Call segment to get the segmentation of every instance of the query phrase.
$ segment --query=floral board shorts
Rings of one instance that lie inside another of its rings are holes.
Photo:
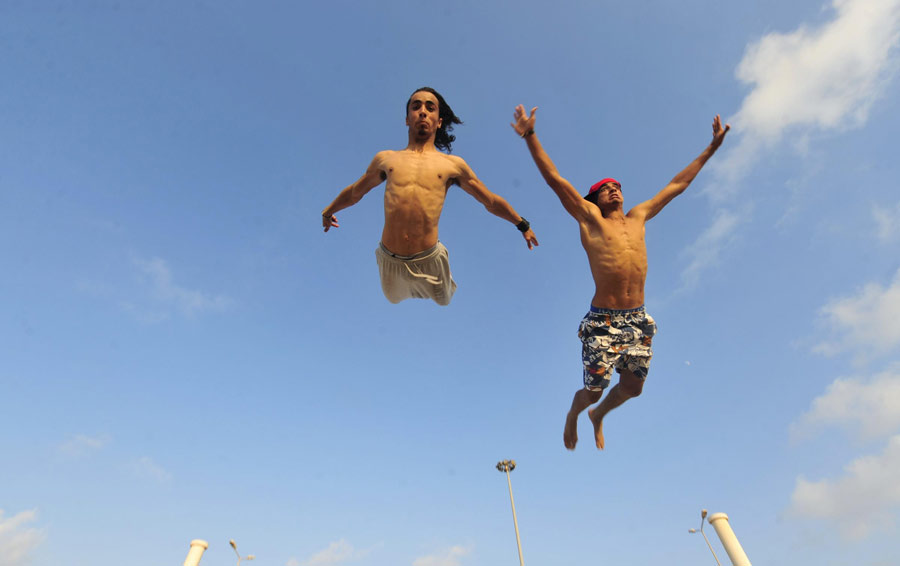
[[[613,368],[620,371],[624,369],[629,370],[642,380],[647,376],[652,356],[652,337],[657,333],[657,327],[652,317],[647,314],[643,306],[633,309],[622,310],[602,309],[591,306],[591,310],[585,315],[579,326],[578,335],[582,342],[582,357],[584,368],[584,387],[592,391],[604,390],[610,383],[610,376]]]

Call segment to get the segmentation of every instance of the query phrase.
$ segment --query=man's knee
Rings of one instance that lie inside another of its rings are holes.
[[[585,387],[580,390],[582,396],[589,404],[593,404],[597,402],[602,397],[604,389],[600,388],[591,388]]]
[[[623,386],[624,392],[631,398],[636,397],[641,395],[643,386],[642,381],[637,383],[631,383]]]
[[[627,370],[620,373],[620,388],[624,394],[626,394],[629,398],[636,397],[641,395],[644,383],[644,380],[634,374],[633,372]]]

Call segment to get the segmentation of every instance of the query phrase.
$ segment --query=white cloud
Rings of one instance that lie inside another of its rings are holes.
[[[413,563],[413,566],[460,566],[461,563],[460,558],[469,554],[470,549],[458,545],[434,554],[416,558]]]
[[[286,566],[328,566],[345,564],[364,556],[366,552],[357,550],[348,542],[344,539],[329,543],[328,547],[314,554],[304,561],[298,561],[295,557],[289,560]]]
[[[864,126],[872,105],[884,92],[897,67],[897,47],[900,42],[900,0],[832,0],[833,19],[815,27],[803,24],[789,33],[773,32],[748,45],[736,71],[736,79],[752,87],[736,113],[729,121],[734,128],[722,149],[725,155],[716,157],[710,164],[713,180],[703,192],[718,207],[733,200],[740,191],[740,182],[765,151],[773,149],[788,134],[794,150],[803,155],[808,149],[811,136],[818,132],[840,130]],[[709,232],[717,230],[719,239],[727,240],[738,226],[734,223],[723,230],[715,225],[727,211],[719,210],[711,228],[692,246],[693,251],[709,247],[713,252],[698,256],[684,271],[684,280],[696,280],[696,271],[712,266],[722,245]]]
[[[130,468],[138,477],[155,481],[162,483],[172,480],[172,475],[149,457],[145,456],[131,461]]]
[[[800,437],[827,426],[838,426],[856,430],[860,437],[867,439],[882,438],[900,431],[900,364],[867,380],[859,377],[837,379],[827,389],[825,393],[815,399],[809,411],[794,424],[791,431],[793,436]]]
[[[4,511],[0,508],[0,566],[23,566],[29,562],[29,554],[45,539],[43,531],[26,525],[35,521],[37,517],[37,510],[24,511],[8,518],[4,518]]]
[[[900,484],[897,480],[900,475],[900,434],[891,438],[885,450],[879,455],[860,457],[846,466],[844,476],[834,480],[809,481],[800,476],[797,480],[790,507],[791,514],[800,517],[826,520],[836,523],[842,536],[848,539],[860,539],[875,531],[890,529],[900,505]]]
[[[826,355],[832,355],[848,350],[853,350],[859,358],[864,358],[876,354],[882,354],[900,345],[900,270],[898,270],[893,281],[887,288],[877,283],[869,283],[854,296],[836,299],[825,305],[820,312],[826,323],[836,336],[833,340],[819,343],[813,350]]]
[[[883,243],[890,243],[897,240],[900,235],[900,202],[892,208],[873,207],[872,212],[875,223],[877,238]]]
[[[737,79],[753,86],[733,120],[747,136],[771,142],[779,140],[786,130],[796,126],[830,129],[857,126],[865,122],[872,103],[882,94],[885,82],[893,68],[890,55],[900,39],[900,0],[833,0],[832,6],[836,14],[833,20],[816,29],[811,29],[804,25],[789,33],[770,33],[748,47],[736,71]]]
[[[82,434],[77,434],[69,437],[67,441],[60,445],[58,450],[61,455],[73,458],[83,457],[100,450],[111,441],[110,436],[106,434],[102,434],[97,436],[90,436]]]
[[[154,301],[166,310],[161,312],[157,310],[148,316],[148,320],[161,319],[168,317],[168,309],[173,309],[186,316],[193,316],[207,312],[222,312],[232,305],[232,300],[224,295],[212,295],[180,286],[174,283],[172,274],[167,262],[160,258],[154,258],[147,260],[134,257],[133,262],[138,270]],[[135,311],[133,305],[126,305]]]
[[[761,151],[771,148],[787,134],[791,134],[794,149],[802,154],[808,147],[810,135],[816,131],[839,130],[864,125],[872,105],[883,93],[896,68],[896,49],[900,40],[900,0],[834,0],[831,5],[835,13],[834,19],[814,29],[804,25],[789,33],[773,32],[748,45],[736,71],[738,80],[753,87],[730,122],[740,137],[739,144],[731,149],[727,158],[716,165],[716,172],[731,182],[725,186],[732,186],[755,163]]]

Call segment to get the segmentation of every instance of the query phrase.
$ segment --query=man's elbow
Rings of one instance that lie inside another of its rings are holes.
[[[490,199],[484,203],[486,210],[495,215],[499,214],[503,209],[502,204],[499,199]]]

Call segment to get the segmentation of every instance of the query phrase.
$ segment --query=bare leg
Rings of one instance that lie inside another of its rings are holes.
[[[571,407],[567,415],[564,433],[564,443],[567,449],[574,450],[577,442],[577,418],[580,413],[589,406],[599,400],[602,395],[602,391],[592,391],[585,389],[580,389],[574,395]]]
[[[621,405],[629,399],[640,395],[643,385],[643,381],[628,370],[622,370],[620,373],[620,379],[618,384],[611,388],[606,398],[601,401],[597,408],[588,411],[588,415],[592,422],[594,427],[595,442],[598,449],[603,450],[605,442],[602,430],[602,421],[608,412]]]

